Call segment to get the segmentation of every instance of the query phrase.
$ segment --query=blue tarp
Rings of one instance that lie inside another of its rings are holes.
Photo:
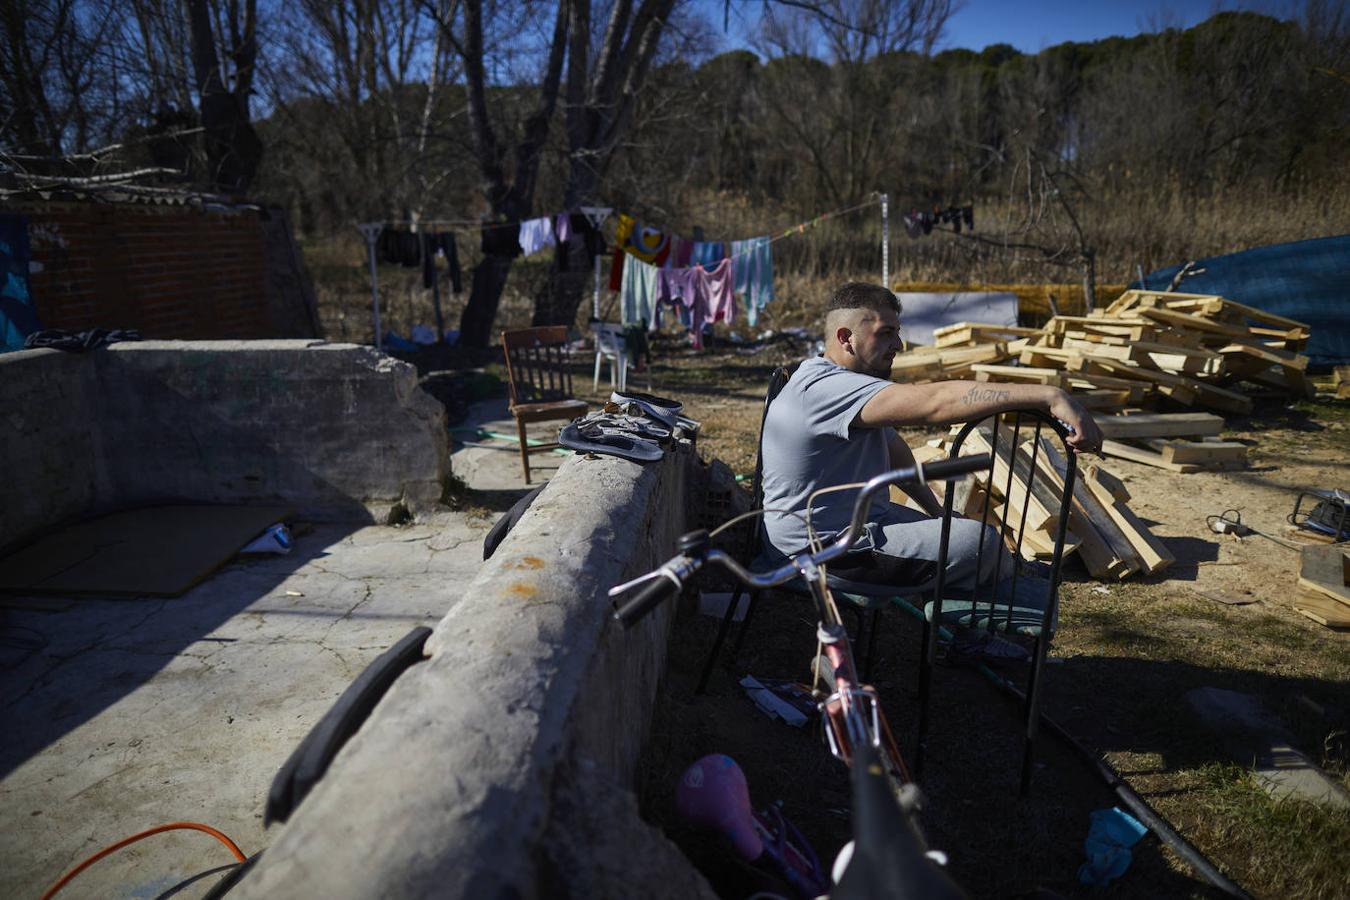
[[[1186,277],[1175,290],[1188,293],[1217,294],[1233,301],[1311,325],[1311,337],[1305,353],[1315,367],[1350,363],[1350,234],[1256,248],[1228,255],[1199,260],[1196,267],[1207,271]],[[1142,287],[1154,290],[1166,290],[1181,264],[1147,274]],[[1141,287],[1138,281],[1130,287]]]
[[[26,336],[40,328],[29,289],[29,264],[31,259],[27,218],[16,215],[0,214],[0,352],[23,349]]]

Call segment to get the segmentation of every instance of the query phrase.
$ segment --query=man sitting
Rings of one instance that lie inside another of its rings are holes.
[[[769,408],[763,430],[763,507],[770,511],[794,511],[797,515],[766,513],[765,526],[770,545],[785,557],[799,552],[810,544],[805,518],[809,496],[818,489],[865,481],[887,470],[914,465],[913,454],[894,429],[903,425],[944,425],[978,419],[1010,410],[1032,408],[1048,412],[1074,430],[1067,443],[1077,452],[1099,452],[1103,437],[1089,413],[1065,391],[1048,386],[950,381],[918,386],[889,382],[893,358],[901,347],[899,302],[884,286],[854,282],[841,286],[829,301],[825,319],[825,354],[803,361]],[[829,566],[832,573],[864,582],[893,585],[919,594],[936,582],[942,507],[926,484],[904,488],[929,515],[879,499],[873,503],[866,531],[855,548],[863,551]],[[945,584],[955,594],[989,582],[995,569],[1009,576],[1013,572],[996,529],[965,519],[952,520]],[[818,496],[810,508],[811,529],[824,538],[847,529],[857,490],[844,490]]]

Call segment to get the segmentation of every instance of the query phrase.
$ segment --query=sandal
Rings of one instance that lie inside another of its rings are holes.
[[[580,452],[611,455],[637,462],[649,462],[661,459],[664,453],[661,447],[651,440],[639,437],[631,433],[594,426],[583,430],[584,426],[574,422],[564,427],[559,434],[558,442],[560,446]]]

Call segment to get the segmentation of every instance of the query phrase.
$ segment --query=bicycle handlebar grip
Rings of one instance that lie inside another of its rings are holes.
[[[987,468],[991,462],[991,456],[987,453],[933,461],[922,465],[923,476],[925,480],[938,480],[954,478]]]
[[[630,628],[661,603],[668,596],[677,590],[677,584],[663,574],[648,584],[633,598],[615,610],[612,617],[625,628]]]

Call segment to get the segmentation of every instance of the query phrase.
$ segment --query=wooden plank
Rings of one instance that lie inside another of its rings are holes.
[[[1221,335],[1244,337],[1249,333],[1246,328],[1224,324],[1200,317],[1187,314],[1178,310],[1154,306],[1156,307],[1140,307],[1136,311],[1139,316],[1158,321],[1174,327],[1194,329]]]
[[[1147,465],[1179,473],[1189,473],[1201,470],[1201,466],[1193,464],[1178,464],[1165,461],[1160,453],[1135,447],[1113,440],[1104,440],[1102,450],[1104,455],[1125,459]]]
[[[1073,394],[1076,398],[1086,409],[1102,412],[1112,412],[1120,410],[1134,402],[1130,391],[1106,389],[1097,389]]]
[[[1107,486],[1092,477],[1094,468],[1088,468],[1085,479],[1086,484],[1102,507],[1128,541],[1146,568],[1147,574],[1153,574],[1175,563],[1175,558],[1166,547],[1128,507],[1117,500]]]
[[[1320,583],[1343,586],[1350,582],[1350,553],[1342,546],[1308,546],[1301,549],[1300,576]]]
[[[1087,467],[1086,477],[1105,488],[1115,500],[1125,503],[1131,499],[1131,495],[1125,485],[1114,475],[1097,465],[1093,464]]]
[[[1344,605],[1315,593],[1301,593],[1294,599],[1294,607],[1296,611],[1323,626],[1341,629],[1350,627],[1350,608]]]
[[[1192,442],[1186,441],[1155,439],[1147,441],[1150,448],[1158,452],[1165,463],[1178,464],[1195,464],[1211,468],[1240,468],[1246,466],[1248,459],[1248,446],[1242,443],[1214,441]]]
[[[1223,355],[1230,356],[1247,356],[1272,365],[1276,365],[1302,372],[1306,371],[1309,358],[1301,354],[1293,353],[1268,347],[1257,346],[1251,343],[1236,341],[1218,348],[1218,352]]]
[[[1075,479],[1068,527],[1080,538],[1079,555],[1092,577],[1122,579],[1144,569],[1144,564],[1134,551],[1132,546],[1101,506],[1085,483],[1085,475],[1080,471]],[[1055,446],[1042,436],[1039,456],[1045,460],[1045,471],[1055,482],[1056,491],[1062,492],[1067,470],[1067,461]]]
[[[971,368],[977,381],[1003,381],[1049,385],[1061,388],[1065,386],[1066,376],[1060,369],[984,364],[973,364]]]
[[[1018,477],[1017,466],[1014,459],[1013,472],[1009,471],[1009,460],[1013,458],[1006,447],[1008,442],[1001,428],[998,444],[998,452],[994,456],[994,466],[992,491],[1007,501],[1009,510],[1016,521],[1033,530],[1053,530],[1057,515],[1037,496],[1036,483],[1032,481],[1032,492],[1028,492],[1025,478]],[[992,430],[982,428],[972,432],[964,445],[976,452],[994,454],[991,442]]]
[[[1134,439],[1180,437],[1198,437],[1221,434],[1225,423],[1222,417],[1206,413],[1178,413],[1174,414],[1140,414],[1125,416],[1103,417],[1096,421],[1105,437],[1116,439]]]
[[[1300,575],[1297,582],[1300,588],[1319,594],[1331,600],[1340,603],[1350,610],[1350,589],[1343,584],[1335,584],[1312,580]]]

